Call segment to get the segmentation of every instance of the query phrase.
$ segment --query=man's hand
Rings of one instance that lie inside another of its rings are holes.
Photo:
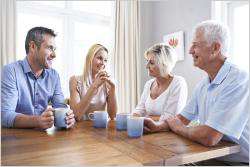
[[[39,115],[39,120],[38,125],[39,123],[39,128],[45,129],[50,128],[52,127],[54,123],[54,119],[53,112],[52,113],[53,109],[51,108],[47,108],[41,115],[40,117]]]
[[[175,116],[176,117],[170,116],[164,121],[167,122],[168,125],[170,129],[174,132],[178,133],[179,130],[183,128],[187,128],[186,127],[183,123],[179,118]]]
[[[147,133],[157,132],[164,131],[168,131],[168,127],[167,123],[163,121],[159,122],[156,122],[150,118],[144,118],[144,132]]]
[[[65,117],[67,126],[66,128],[68,129],[69,128],[73,128],[74,124],[75,124],[75,120],[73,111],[71,110],[69,110],[66,114],[66,119]]]

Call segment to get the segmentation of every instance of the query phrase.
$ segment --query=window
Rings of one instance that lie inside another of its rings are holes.
[[[90,46],[95,43],[100,43],[107,47],[111,51],[112,24],[112,20],[111,16],[114,2],[108,1],[35,1],[18,1],[17,4],[17,52],[17,58],[22,59],[26,56],[25,51],[25,40],[28,30],[36,26],[44,26],[53,29],[58,35],[56,39],[57,50],[56,51],[57,56],[53,63],[53,68],[56,69],[60,76],[61,80],[62,89],[65,97],[69,97],[69,86],[68,84],[70,76],[74,75],[78,75],[82,74],[85,57]]]
[[[242,68],[249,72],[249,1],[214,1],[216,2],[212,2],[212,19],[218,20],[223,22],[227,24],[229,26],[231,33],[231,45],[229,53],[229,59]]]
[[[228,7],[229,8],[228,19],[228,23],[232,33],[232,38],[231,45],[232,43],[232,48],[231,52],[233,56],[232,59],[235,63],[249,72],[249,2],[247,3],[243,2],[239,2],[235,3],[234,1],[234,3],[230,3]]]

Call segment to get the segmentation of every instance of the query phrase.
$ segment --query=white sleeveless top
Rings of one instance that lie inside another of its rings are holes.
[[[83,120],[88,120],[88,114],[93,112],[94,111],[101,111],[105,110],[106,107],[107,95],[108,97],[106,85],[104,84],[100,86],[94,94],[90,102],[90,104],[87,110],[84,114],[83,116]],[[80,78],[80,76],[76,76],[74,77],[77,82],[77,90],[79,94],[80,98],[80,99],[85,96],[85,95],[88,90],[89,89],[85,89]]]

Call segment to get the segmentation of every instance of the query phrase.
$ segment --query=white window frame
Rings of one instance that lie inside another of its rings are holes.
[[[236,7],[244,5],[248,3],[247,1],[234,1],[236,2],[231,2],[227,4],[228,11],[231,11]],[[232,13],[230,12],[228,12],[227,17],[228,23],[227,23],[231,32],[234,32],[234,20],[230,18],[232,18]],[[234,61],[236,55],[232,54],[234,53],[234,47],[230,47],[230,55],[232,55],[232,56],[231,60]],[[232,33],[231,35],[232,39],[231,38],[232,42],[234,39],[234,35],[236,34]]]
[[[233,20],[230,12],[234,7],[241,6],[245,4],[249,3],[249,1],[212,1],[211,8],[211,19],[213,20],[217,20],[222,22],[227,25],[232,33],[231,36],[231,41],[235,40],[233,38],[234,35],[233,32]],[[237,56],[233,54],[234,48],[230,46],[228,54],[229,52],[230,57],[227,58],[233,62],[236,57],[234,56]]]

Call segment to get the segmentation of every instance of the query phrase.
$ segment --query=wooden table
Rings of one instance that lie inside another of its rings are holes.
[[[86,121],[77,123],[73,129],[69,130],[59,130],[55,128],[51,128],[46,130],[30,129],[10,129],[2,128],[1,143],[1,165],[6,165],[17,166],[21,165],[26,166],[30,165],[35,166],[35,165],[44,166],[48,165],[52,166],[56,165],[71,166],[75,165],[80,166],[102,165],[103,166],[116,165],[120,166],[163,165],[177,165],[194,162],[239,152],[241,146],[234,144],[225,142],[221,142],[217,145],[213,147],[206,147],[188,140],[170,132],[164,132],[144,135],[143,137],[135,139],[128,138],[126,131],[116,131],[114,121],[110,121],[107,129],[92,128],[92,122]]]

